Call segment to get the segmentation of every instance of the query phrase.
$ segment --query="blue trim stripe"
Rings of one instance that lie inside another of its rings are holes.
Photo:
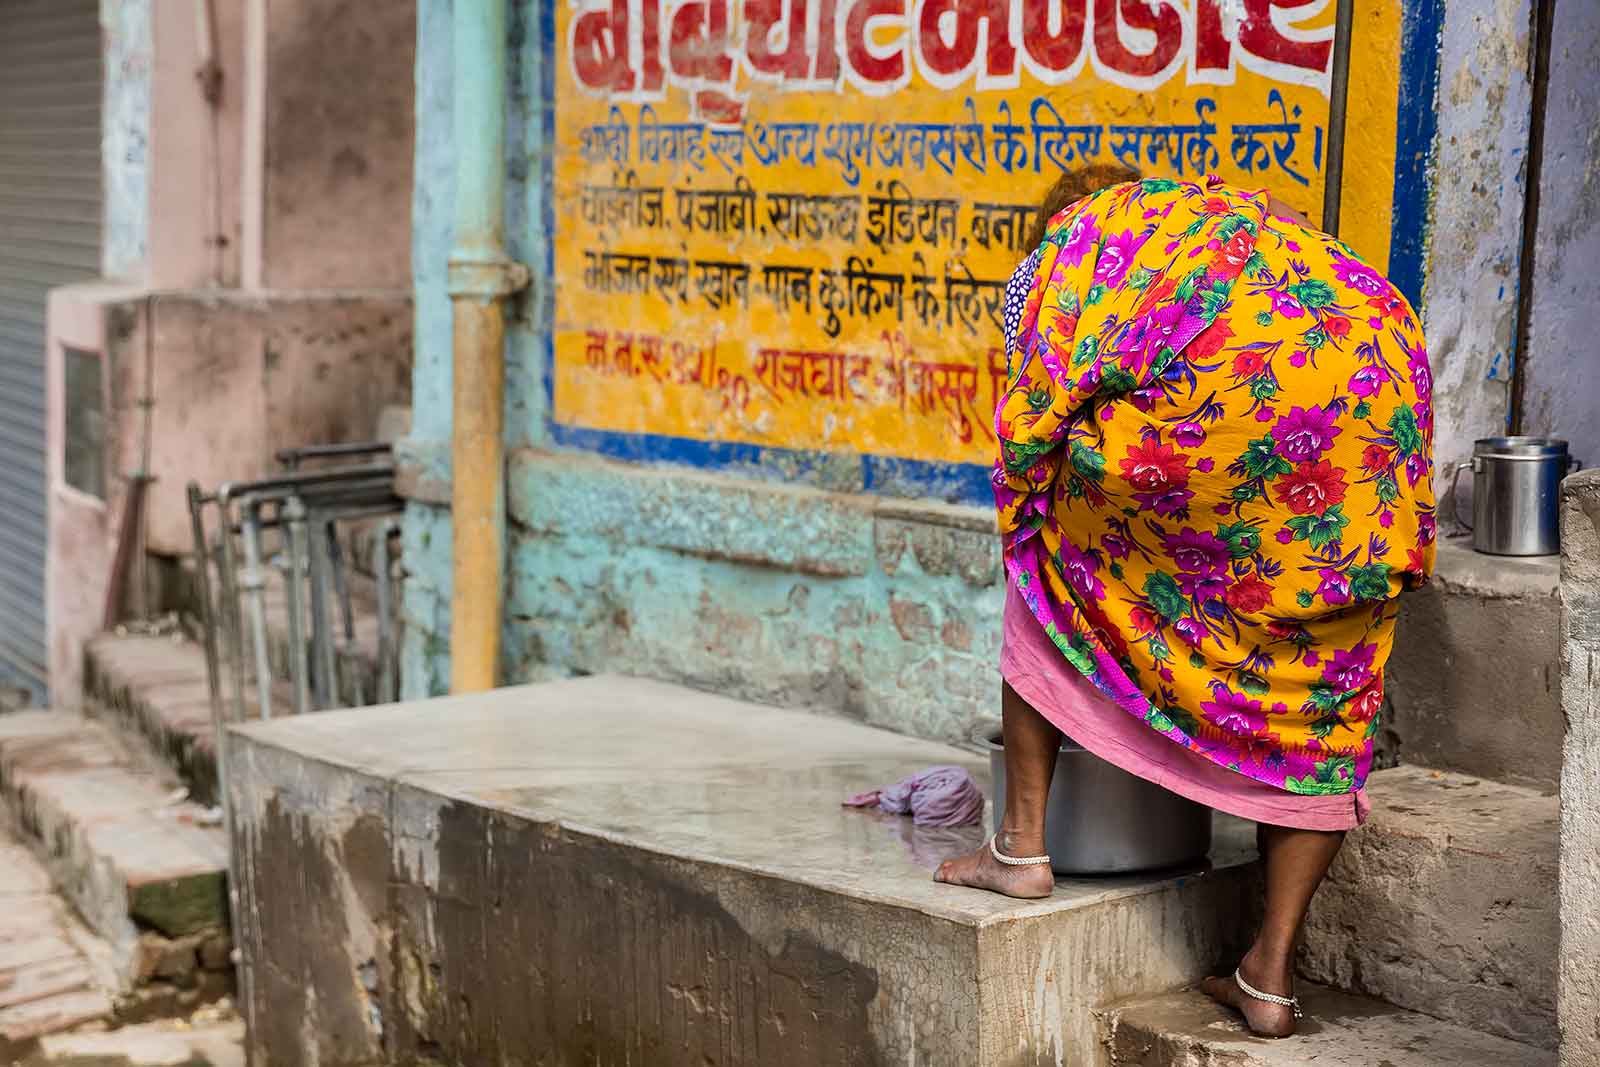
[[[860,454],[859,482],[851,486],[838,486],[837,458],[814,450],[794,450],[723,441],[709,441],[655,434],[597,430],[553,422],[549,426],[551,442],[560,447],[591,452],[614,459],[638,463],[665,463],[759,475],[764,471],[781,472],[785,481],[806,485],[814,480],[805,476],[808,469],[827,468],[832,486],[892,496],[939,500],[950,503],[988,506],[993,504],[989,467],[983,465],[929,462],[874,454]]]
[[[1443,12],[1442,0],[1404,0],[1403,13],[1395,161],[1389,277],[1414,306],[1421,310],[1429,219],[1428,175],[1437,131],[1436,99],[1438,83],[1438,62]]]

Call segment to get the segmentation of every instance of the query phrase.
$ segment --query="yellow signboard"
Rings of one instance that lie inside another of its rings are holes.
[[[1315,219],[1321,213],[1333,30],[1332,2],[1309,0],[578,0],[557,14],[555,45],[553,420],[562,427],[811,451],[843,451],[944,463],[988,463],[993,457],[991,414],[1005,375],[1000,324],[1003,287],[1020,260],[1036,204],[1064,167],[1118,163],[1147,175],[1196,178],[1212,172],[1245,186],[1265,186]],[[1352,117],[1351,144],[1387,146],[1388,158],[1366,158],[1345,181],[1346,239],[1382,266],[1387,254],[1395,120],[1392,109]],[[1352,82],[1379,97],[1398,50],[1399,16],[1374,4],[1359,24]]]

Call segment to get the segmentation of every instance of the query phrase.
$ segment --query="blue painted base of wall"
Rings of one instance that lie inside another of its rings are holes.
[[[964,741],[998,716],[1000,616],[1003,600],[998,540],[988,511],[897,503],[863,495],[826,493],[668,468],[644,468],[526,451],[513,457],[508,501],[511,518],[504,668],[506,683],[573,674],[615,672],[661,678],[748,699],[844,714],[899,731],[951,741]],[[441,694],[448,686],[449,512],[438,507],[414,503],[407,520],[407,558],[416,562],[407,587],[404,695],[409,699]]]

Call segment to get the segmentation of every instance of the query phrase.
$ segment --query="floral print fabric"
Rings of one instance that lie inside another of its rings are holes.
[[[1009,578],[1062,654],[1120,707],[1168,738],[1228,768],[1294,793],[1337,794],[1361,788],[1368,774],[1399,594],[1431,573],[1434,551],[1431,379],[1420,322],[1398,290],[1338,240],[1267,212],[1267,193],[1241,190],[1212,177],[1200,184],[1149,179],[1106,189],[1062,211],[1009,286],[1004,316],[1009,383],[995,414],[1000,451],[993,482]]]

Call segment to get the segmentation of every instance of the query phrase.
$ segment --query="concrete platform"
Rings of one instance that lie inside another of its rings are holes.
[[[1247,827],[1224,820],[1211,864],[1148,877],[1060,881],[1052,899],[1028,904],[931,882],[934,864],[982,840],[981,829],[918,832],[905,820],[840,808],[841,798],[936,763],[964,763],[985,781],[987,767],[965,752],[836,719],[773,709],[643,680],[593,677],[473,696],[309,716],[238,728],[230,738],[251,1050],[260,1063],[342,1065],[433,1059],[457,1063],[566,1062],[747,1065],[916,1063],[922,1065],[1107,1064],[1093,1012],[1097,1005],[1183,987],[1239,952],[1252,922],[1258,879]]]
[[[1278,1041],[1251,1036],[1235,1013],[1225,1010],[1196,991],[1176,993],[1116,1007],[1103,1013],[1106,1040],[1114,1067],[1375,1067],[1556,1067],[1556,1053],[1480,1033],[1380,1002],[1305,984],[1298,991],[1307,1013],[1296,1036]]]
[[[1373,774],[1368,785],[1374,811],[1367,825],[1350,836],[1312,904],[1300,958],[1300,969],[1312,978],[1520,1042],[1554,1049],[1557,1038],[1555,1008],[1560,927],[1557,897],[1559,799],[1554,796],[1459,775],[1405,767]]]

